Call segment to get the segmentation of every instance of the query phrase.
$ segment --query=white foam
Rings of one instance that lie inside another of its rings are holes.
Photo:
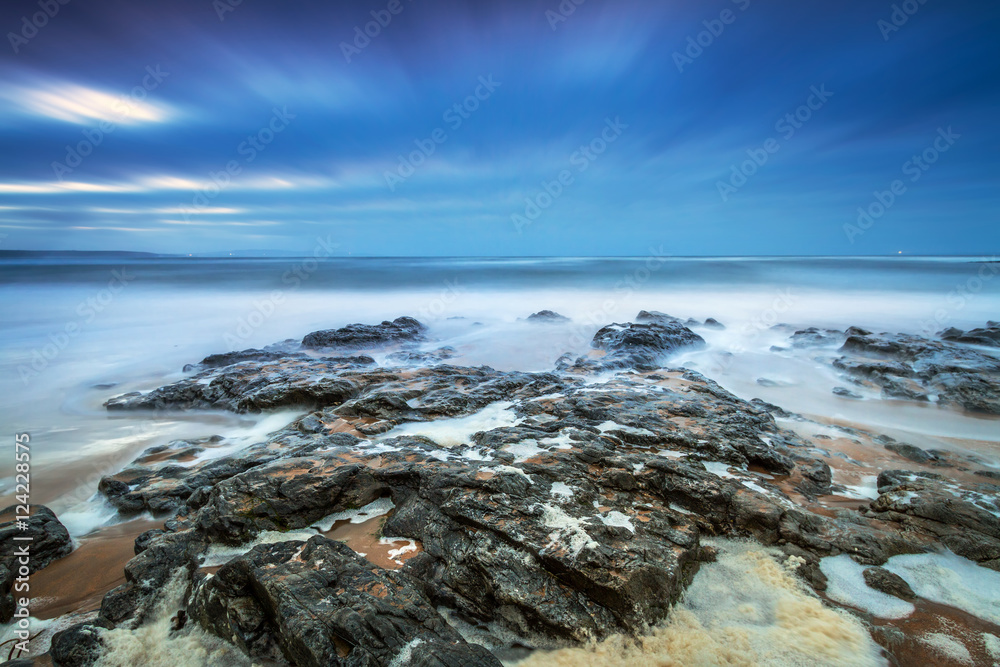
[[[498,465],[496,466],[480,468],[482,472],[490,472],[496,474],[502,474],[519,475],[526,479],[528,482],[533,484],[533,479],[520,468],[504,465]]]
[[[614,431],[618,431],[638,435],[655,436],[653,432],[643,428],[638,428],[619,424],[613,421],[605,421],[597,426],[598,430],[603,433]]]
[[[635,533],[635,528],[628,516],[618,511],[612,511],[604,515],[599,516],[598,519],[607,526],[620,527],[628,529],[630,532]]]
[[[380,438],[384,439],[406,435],[426,437],[442,447],[449,448],[471,443],[471,436],[476,433],[516,425],[522,421],[510,409],[514,404],[510,402],[496,402],[476,413],[458,418],[441,419],[429,422],[419,422],[403,424],[381,435]]]
[[[389,496],[377,499],[358,509],[347,510],[331,514],[318,521],[312,526],[322,532],[326,532],[332,529],[333,525],[339,521],[349,520],[353,524],[359,524],[389,513],[395,506]]]
[[[578,556],[581,551],[586,548],[597,548],[598,544],[585,529],[584,520],[575,518],[569,515],[560,508],[546,504],[540,506],[543,512],[542,523],[546,527],[555,529],[549,536],[549,547],[565,546],[568,552],[574,557]]]
[[[719,549],[717,562],[704,564],[667,620],[639,639],[619,635],[582,647],[550,652],[537,651],[517,667],[662,667],[666,666],[729,667],[741,666],[796,667],[811,665],[830,667],[882,667],[888,664],[861,622],[849,613],[827,607],[791,573],[789,568],[778,563],[769,553],[779,554],[752,543],[721,539],[702,541]]]
[[[417,546],[415,540],[406,538],[392,537],[384,537],[379,539],[379,545],[386,546],[392,545],[398,542],[406,542],[407,544],[398,548],[390,549],[387,556],[401,566],[403,564],[400,559],[403,554],[417,551]]]
[[[514,454],[516,462],[523,462],[546,451],[538,446],[537,441],[530,439],[526,439],[516,443],[505,445],[501,450]]]
[[[404,667],[410,664],[412,657],[412,651],[424,641],[419,638],[415,638],[405,645],[400,651],[392,660],[388,665],[388,667]]]
[[[982,636],[982,640],[986,651],[994,660],[1000,660],[1000,637],[985,632]]]
[[[1000,573],[983,567],[949,551],[938,553],[893,556],[883,567],[905,579],[918,596],[937,603],[955,607],[986,621],[1000,625]]]
[[[298,530],[285,532],[277,531],[262,531],[253,541],[239,545],[232,546],[215,543],[210,545],[201,564],[204,567],[212,567],[224,565],[234,559],[247,553],[258,545],[279,543],[289,541],[305,541],[318,534],[315,530]]]
[[[118,510],[103,498],[93,498],[58,514],[58,519],[67,529],[72,538],[78,538],[86,535],[116,520],[119,516]]]
[[[857,563],[846,554],[823,558],[820,562],[820,569],[828,580],[827,596],[837,602],[866,611],[880,618],[891,619],[905,618],[915,611],[914,605],[886,593],[870,588],[865,581],[863,574],[865,567]]]
[[[558,496],[569,499],[575,494],[574,488],[562,482],[556,482],[551,485],[550,494],[553,496]]]
[[[730,465],[725,463],[717,462],[702,462],[708,472],[719,477],[726,478],[737,478],[737,476],[729,471]]]
[[[874,500],[878,498],[879,494],[877,488],[877,476],[866,476],[862,478],[860,485],[842,485],[846,490],[842,495],[852,498],[861,499]]]
[[[920,641],[933,649],[939,654],[949,659],[954,664],[973,665],[973,660],[971,654],[963,644],[954,638],[944,633],[927,633],[919,637]]]
[[[139,664],[148,667],[202,667],[206,665],[218,665],[222,667],[251,666],[251,661],[241,651],[231,644],[202,630],[197,623],[189,622],[180,631],[171,632],[171,619],[183,605],[188,582],[183,571],[179,571],[164,588],[161,599],[148,622],[137,629],[115,629],[102,632],[101,636],[105,648],[94,667],[134,667]]]

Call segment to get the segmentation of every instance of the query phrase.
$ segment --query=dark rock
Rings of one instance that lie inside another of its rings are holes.
[[[16,506],[11,506],[0,512],[0,624],[9,622],[16,610],[16,603],[11,592],[15,577],[21,574],[20,552],[27,544],[31,550],[27,565],[27,573],[32,574],[72,552],[72,541],[68,532],[49,508],[41,505],[31,505],[33,514],[27,518],[16,512]],[[30,541],[18,539],[28,537]]]
[[[705,320],[704,325],[707,328],[722,330],[726,329],[725,325],[718,321],[714,318],[709,318]]]
[[[463,667],[499,667],[500,662],[483,647],[466,643],[435,609],[423,592],[419,583],[403,573],[376,568],[345,545],[317,536],[306,542],[286,542],[258,547],[221,568],[215,577],[203,582],[193,597],[191,615],[207,629],[226,639],[232,639],[253,658],[273,658],[272,647],[277,647],[289,662],[299,665],[386,665],[390,663]]]
[[[906,443],[891,443],[884,445],[885,449],[892,451],[909,460],[919,463],[929,463],[936,460],[939,457],[934,456],[922,449]]]
[[[457,351],[452,346],[445,346],[431,352],[400,351],[389,354],[386,358],[386,364],[419,365],[428,365],[442,363],[458,355]]]
[[[815,327],[811,327],[806,329],[797,331],[791,336],[791,342],[793,347],[800,348],[824,346],[829,346],[841,343],[844,338],[844,334],[840,331],[828,329],[820,329]]]
[[[685,347],[699,347],[705,344],[704,339],[682,324],[675,321],[664,320],[638,324],[634,323],[609,325],[596,332],[591,347],[607,351],[607,355],[600,361],[600,365],[606,369],[631,367],[641,371],[659,368],[664,358],[671,353]]]
[[[953,327],[940,332],[938,336],[944,340],[959,343],[992,347],[1000,347],[1000,324],[990,321],[985,328],[979,328],[970,330],[966,332]]]
[[[542,323],[563,323],[570,322],[571,319],[550,310],[543,310],[530,315],[527,319],[528,321]]]
[[[848,389],[844,387],[836,387],[831,391],[834,395],[846,398],[857,399],[862,399],[863,397],[859,394]]]
[[[106,628],[95,624],[84,623],[72,626],[55,634],[52,638],[49,654],[56,667],[90,667],[95,664],[102,654],[104,647],[102,634]]]
[[[391,321],[385,321],[378,325],[351,324],[340,329],[319,331],[308,334],[302,341],[303,348],[347,348],[360,350],[377,348],[391,344],[423,340],[426,327],[414,318],[404,316]]]
[[[868,567],[863,572],[863,576],[866,583],[869,587],[887,594],[909,601],[916,600],[916,595],[906,581],[899,576],[880,567]]]

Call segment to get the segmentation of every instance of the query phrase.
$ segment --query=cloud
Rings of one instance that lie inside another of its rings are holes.
[[[81,125],[105,122],[127,125],[146,123],[163,123],[173,115],[165,105],[138,99],[136,95],[118,95],[72,83],[56,81],[30,86],[4,86],[7,90],[0,95],[23,115],[36,116]]]

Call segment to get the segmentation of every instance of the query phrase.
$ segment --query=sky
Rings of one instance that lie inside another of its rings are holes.
[[[114,250],[185,254],[260,251],[311,254],[321,247],[352,256],[643,256],[655,247],[675,255],[992,254],[1000,248],[1000,2],[923,0],[770,1],[539,0],[535,1],[376,0],[365,2],[230,0],[5,0],[0,16],[0,249]]]

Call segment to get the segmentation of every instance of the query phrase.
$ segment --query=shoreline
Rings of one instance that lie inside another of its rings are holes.
[[[144,553],[179,565],[215,543],[232,545],[256,534],[267,539],[225,554],[230,563],[252,558],[278,558],[266,567],[298,569],[314,562],[282,552],[281,531],[290,531],[311,554],[346,542],[339,566],[351,572],[349,553],[362,554],[384,586],[418,575],[429,605],[468,607],[460,615],[485,619],[490,613],[473,591],[425,576],[451,559],[432,519],[414,513],[413,500],[447,480],[475,496],[493,487],[515,505],[537,498],[497,524],[488,511],[510,512],[505,504],[479,509],[448,529],[476,542],[485,528],[530,555],[521,576],[546,578],[551,557],[575,577],[585,577],[579,559],[598,547],[632,554],[631,539],[655,542],[663,520],[697,534],[751,537],[805,563],[798,579],[824,597],[825,580],[818,567],[844,532],[890,535],[895,553],[917,553],[934,545],[964,548],[926,516],[908,514],[894,497],[936,498],[943,492],[962,499],[969,522],[985,521],[989,486],[996,481],[976,457],[995,443],[950,439],[955,448],[927,451],[834,416],[808,418],[759,401],[746,403],[695,371],[662,368],[656,360],[681,347],[705,342],[681,322],[658,313],[639,315],[637,323],[604,328],[595,335],[595,354],[560,360],[552,372],[531,374],[449,366],[447,355],[407,352],[407,340],[423,338],[416,320],[325,332],[324,336],[377,337],[401,366],[378,365],[364,355],[331,357],[288,350],[242,352],[194,368],[186,379],[145,394],[130,394],[108,401],[109,411],[225,409],[238,413],[284,409],[297,403],[320,404],[257,443],[234,449],[225,436],[155,448],[101,481],[100,492],[125,515],[152,511],[167,520],[125,522],[82,538],[80,548],[37,573],[41,597],[57,589],[63,592],[40,607],[40,618],[71,611],[93,612],[104,598],[104,621],[123,628],[159,598],[128,584],[119,573],[125,564],[160,580],[174,570],[145,560]],[[938,618],[981,635],[998,626],[961,611],[924,600],[911,624],[874,623],[873,637],[887,650],[931,661],[932,650],[915,638]],[[622,601],[585,594],[593,608],[583,614],[598,638],[629,627],[628,615],[660,608],[643,594],[604,582]],[[607,469],[626,476],[599,494],[585,519],[560,480],[542,502],[535,488],[553,465],[586,488],[610,484]],[[677,563],[642,566],[690,571],[680,581],[672,574],[666,599],[675,598],[701,567],[712,569],[713,557],[692,538],[671,543],[684,545]],[[514,644],[550,648],[570,637],[542,626],[501,616],[489,622],[507,626],[499,636],[521,636]],[[212,561],[195,572],[187,605],[197,617],[203,597],[225,595],[212,584],[232,566]],[[821,549],[808,536],[770,522],[800,510],[814,517],[795,521],[816,524],[831,542]],[[475,652],[446,622],[429,645]],[[341,500],[311,498],[328,473],[342,479]],[[683,505],[667,502],[649,484],[663,476],[683,491]],[[221,490],[244,478],[257,489],[234,507]],[[741,508],[719,514],[690,493],[722,495]],[[261,659],[286,652],[280,632],[250,653]],[[990,554],[993,528],[973,523],[984,541],[966,554]],[[392,507],[368,519],[362,507],[375,493]],[[65,593],[71,575],[82,563],[96,574]],[[889,642],[882,626],[914,635],[902,644]],[[271,484],[279,479],[306,494],[299,501]],[[495,583],[506,567],[496,563],[480,573]],[[518,614],[539,614],[543,608],[517,599]],[[914,540],[892,527],[898,524],[927,534]],[[934,353],[969,354],[935,342]],[[222,630],[202,616],[198,623],[211,634]],[[609,603],[618,620],[598,620]],[[398,474],[405,487],[379,487]],[[320,476],[295,458],[329,471]],[[258,492],[278,505],[258,506]],[[529,535],[540,520],[540,544]],[[984,660],[986,648],[974,648],[975,660]],[[563,580],[575,596],[586,590]],[[327,556],[310,567],[330,568]],[[598,458],[579,469],[580,456]],[[878,564],[878,550],[863,558]],[[225,455],[206,456],[218,445]]]

